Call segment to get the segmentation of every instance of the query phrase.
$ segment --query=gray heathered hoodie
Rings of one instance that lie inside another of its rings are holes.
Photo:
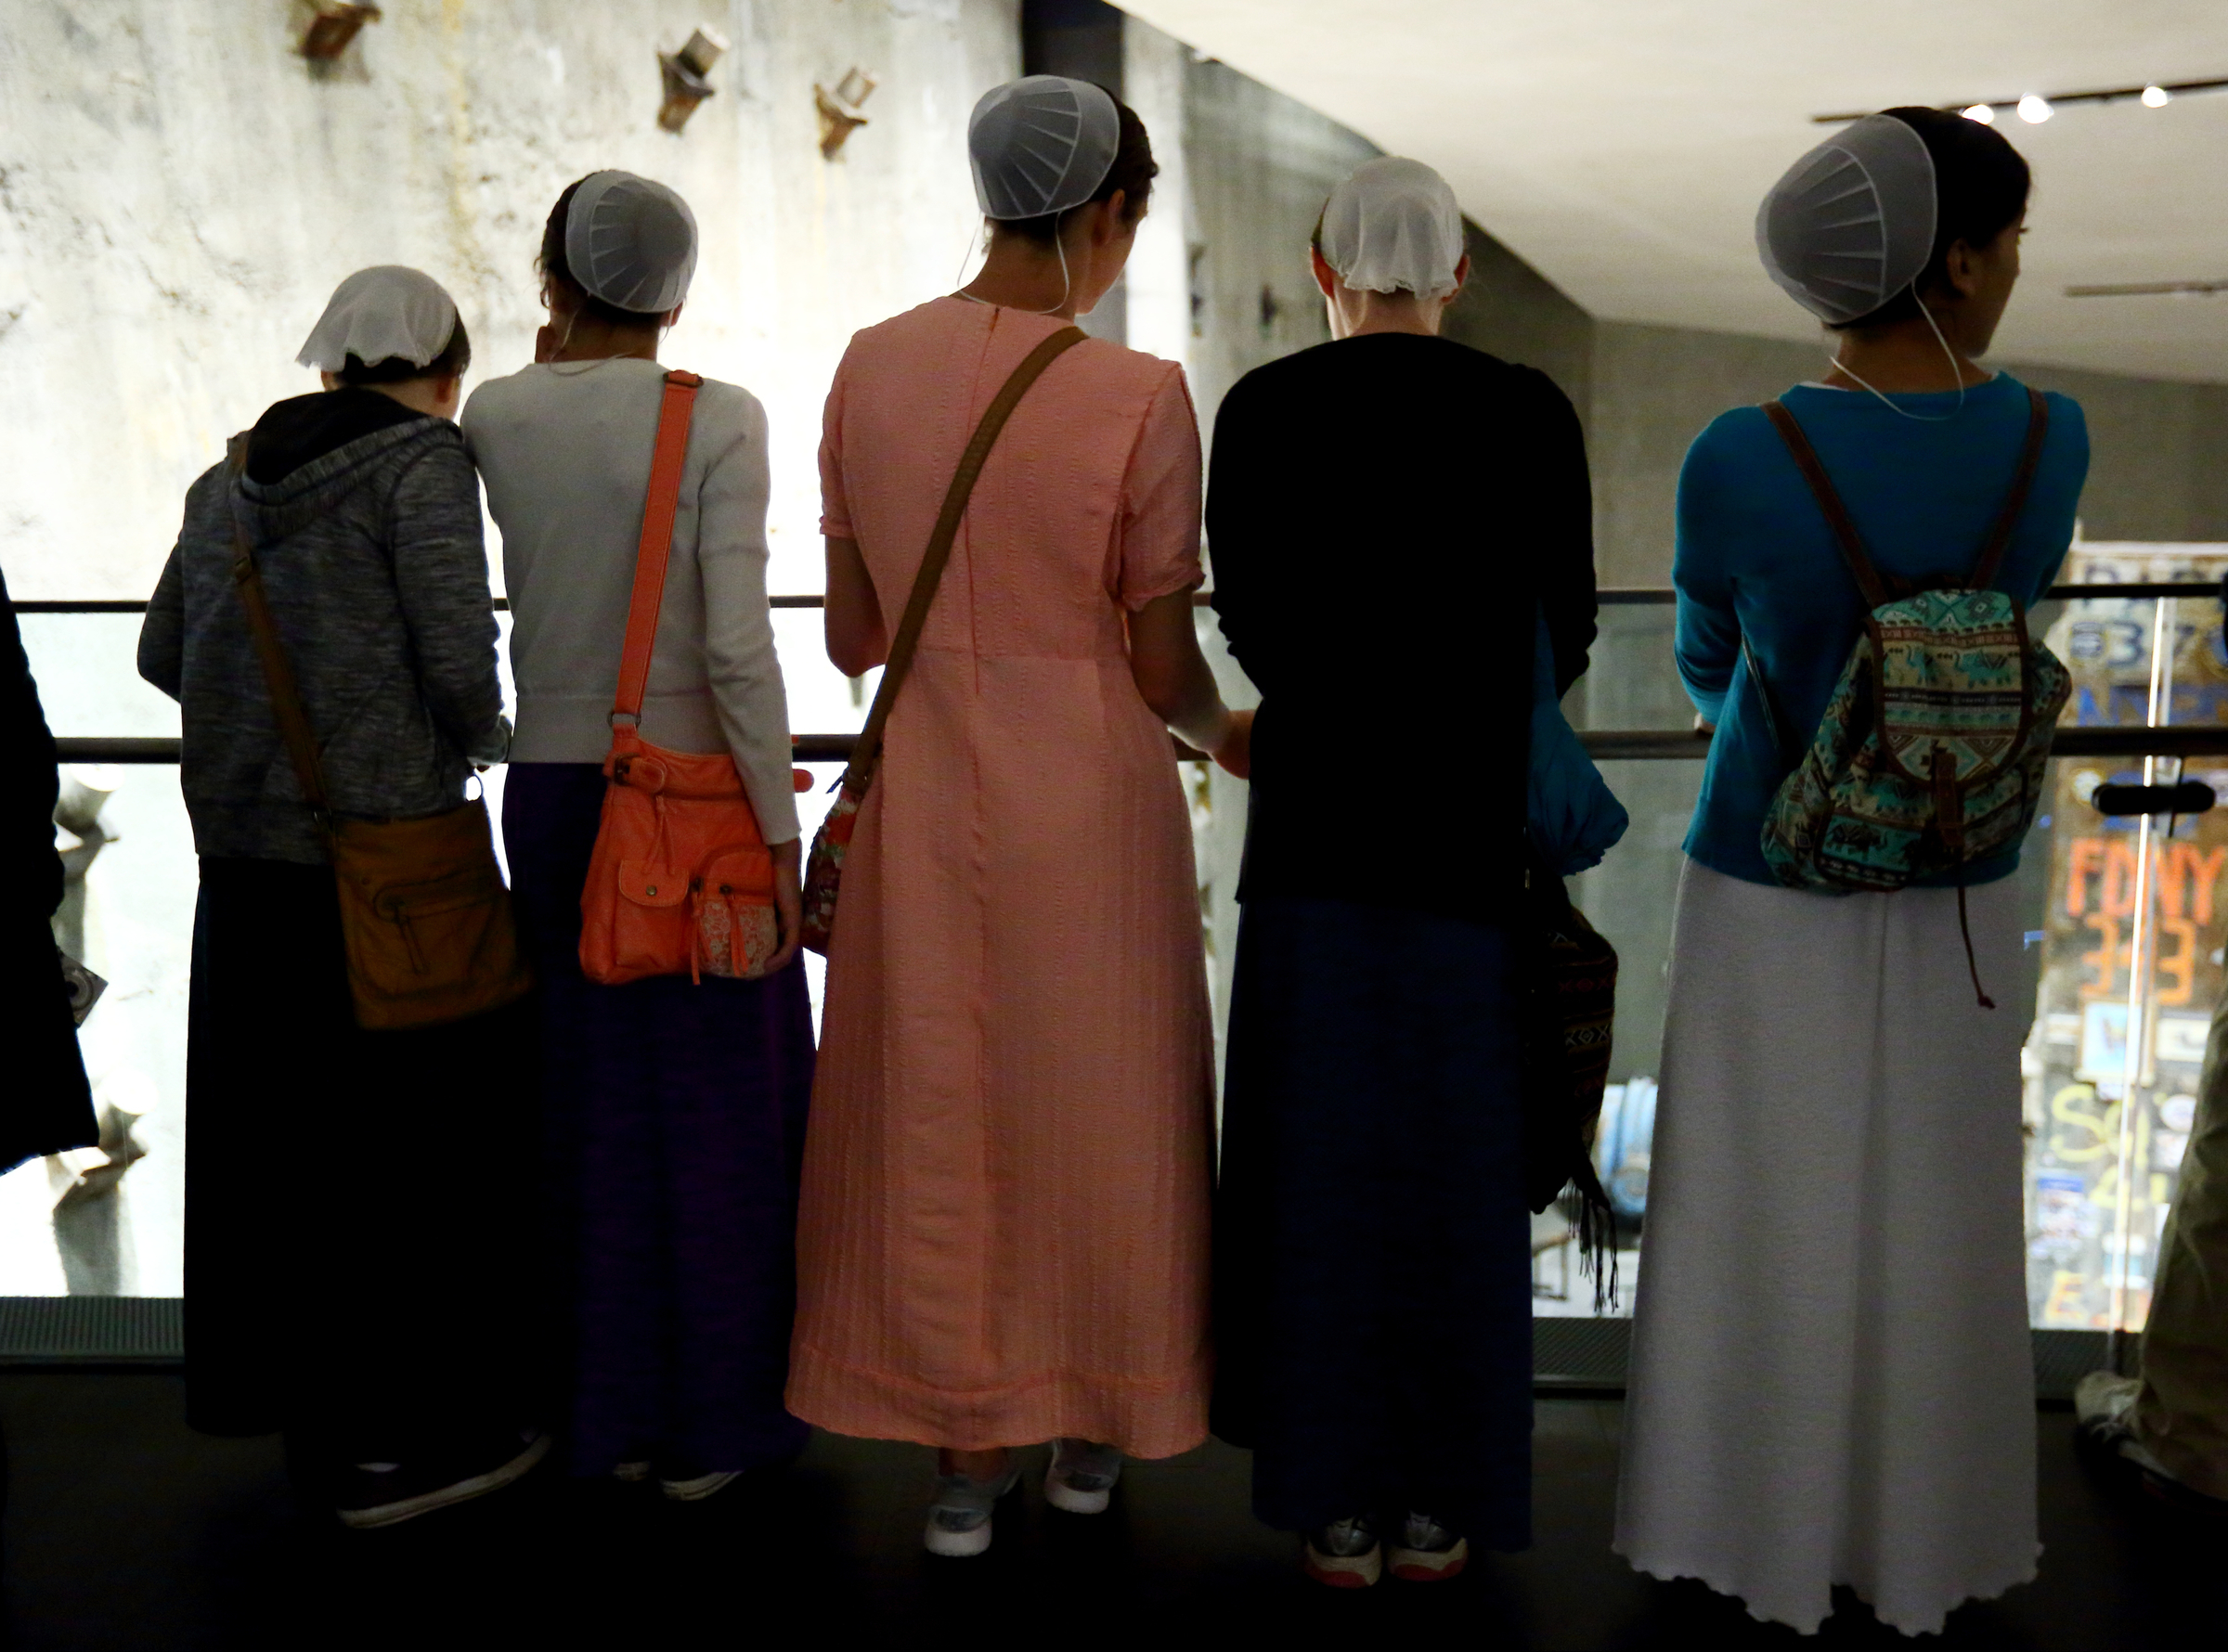
[[[471,758],[499,760],[505,741],[477,480],[455,424],[430,416],[380,429],[302,464],[276,483],[232,482],[228,463],[212,467],[188,491],[182,530],[150,602],[137,651],[140,675],[182,703],[184,794],[201,855],[323,863],[325,855],[279,737],[243,606],[232,578],[234,511],[245,525],[321,752],[323,778],[334,809],[346,816],[414,818],[444,811],[463,802]]]

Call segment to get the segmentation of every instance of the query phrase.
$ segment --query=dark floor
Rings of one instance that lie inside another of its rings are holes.
[[[1247,1516],[1245,1453],[1214,1444],[1170,1462],[1132,1466],[1109,1515],[1087,1521],[1045,1511],[1034,1489],[1004,1506],[994,1551],[981,1561],[935,1562],[918,1548],[925,1451],[821,1437],[788,1482],[689,1506],[667,1505],[648,1488],[569,1484],[546,1470],[499,1496],[383,1532],[351,1534],[305,1523],[293,1513],[276,1441],[205,1439],[183,1427],[179,1381],[162,1375],[0,1375],[0,1410],[13,1466],[6,1530],[7,1644],[25,1652],[253,1647],[611,1646],[1068,1646],[1148,1635],[1194,1645],[1211,1634],[1233,1646],[1567,1648],[1794,1646],[1798,1640],[1693,1583],[1665,1585],[1636,1576],[1609,1549],[1621,1406],[1610,1400],[1545,1399],[1538,1404],[1535,1547],[1524,1555],[1487,1557],[1456,1583],[1333,1594],[1299,1577],[1293,1542]],[[2228,1523],[2190,1526],[2074,1456],[2066,1413],[2040,1413],[2044,1550],[2039,1581],[1952,1617],[1947,1646],[2021,1648],[2228,1647]],[[1895,1640],[1847,1604],[1822,1637],[1835,1646]]]

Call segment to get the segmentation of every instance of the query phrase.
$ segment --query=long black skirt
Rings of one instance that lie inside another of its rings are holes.
[[[1223,1439],[1253,1450],[1253,1511],[1268,1525],[1302,1531],[1357,1515],[1428,1514],[1483,1546],[1514,1550],[1529,1544],[1532,1350],[1528,1215],[1523,1200],[1516,949],[1509,931],[1490,925],[1330,900],[1285,897],[1249,901],[1241,922],[1229,1032],[1221,1171],[1214,1213],[1214,1308],[1218,1357],[1211,1426]]]
[[[455,1024],[408,1031],[363,1031],[353,1020],[333,875],[328,868],[270,860],[203,858],[194,930],[188,1026],[185,1315],[188,1422],[219,1435],[286,1430],[314,1455],[340,1462],[400,1460],[535,1421],[533,1347],[536,1236],[535,1013],[531,1000]]]
[[[659,977],[612,987],[588,981],[579,967],[580,902],[607,783],[596,764],[513,764],[507,780],[503,820],[524,935],[543,987],[545,1082],[542,1098],[564,1428],[572,1469],[592,1475],[645,1456],[708,1471],[745,1470],[796,1457],[809,1434],[783,1402],[795,1305],[797,1188],[815,1056],[809,997],[801,962],[761,980]]]

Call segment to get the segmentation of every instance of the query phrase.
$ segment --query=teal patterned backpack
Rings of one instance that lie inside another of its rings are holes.
[[[2029,423],[2015,479],[1969,577],[1942,575],[1904,584],[1885,580],[1865,550],[1856,526],[1798,422],[1777,400],[1764,407],[1816,496],[1870,611],[1811,743],[1771,800],[1761,832],[1761,853],[1782,885],[1817,892],[1892,892],[1923,876],[1950,872],[2017,845],[2030,829],[2040,801],[2053,728],[2070,690],[2069,672],[2048,648],[2030,639],[2020,604],[1991,587],[2029,491],[2048,427],[2047,403],[2031,388]],[[1767,730],[1784,760],[1790,756],[1768,685],[1744,639],[1743,656],[1764,708]],[[1980,987],[1968,930],[1964,944],[1978,1001],[1994,1007]]]

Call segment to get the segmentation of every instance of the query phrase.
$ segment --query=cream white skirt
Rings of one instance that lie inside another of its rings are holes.
[[[1830,1587],[1846,1583],[1895,1629],[1936,1633],[1951,1608],[2033,1578],[2038,1558],[2033,1381],[2025,1286],[2019,1052],[2027,1032],[2016,900],[2009,880],[1967,892],[1981,981],[2004,1007],[1978,1008],[1968,976],[1953,890],[1832,897],[1750,884],[1688,862],[1679,886],[1625,1437],[1615,1548],[1644,1572],[1695,1579],[1742,1599],[1754,1616],[1813,1632],[1831,1610]]]

